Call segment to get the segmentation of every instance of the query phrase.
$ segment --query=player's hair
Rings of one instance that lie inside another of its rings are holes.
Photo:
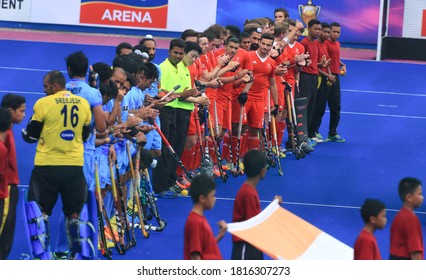
[[[337,22],[332,22],[330,25],[330,27],[341,27],[341,25]]]
[[[119,67],[132,74],[136,73],[139,69],[141,64],[143,64],[143,61],[141,56],[134,53],[130,53],[130,54],[119,56],[114,59],[113,63],[113,67]]]
[[[226,28],[229,32],[231,37],[232,36],[237,38],[241,37],[240,36],[241,31],[239,27],[234,25],[227,25]]]
[[[116,48],[116,55],[120,55],[122,49],[128,49],[132,50],[132,45],[130,43],[126,42],[121,42],[123,43],[118,44]]]
[[[183,31],[181,35],[181,39],[185,41],[187,39],[185,38],[192,37],[197,37],[198,40],[199,35],[200,34],[196,31],[192,29],[187,29]]]
[[[241,43],[242,39],[246,38],[250,38],[250,34],[246,32],[241,32],[240,35],[239,40]]]
[[[233,36],[229,36],[225,42],[225,45],[227,45],[231,42],[238,44],[241,42],[237,39],[237,38]]]
[[[289,23],[286,21],[282,22],[279,22],[275,25],[274,30],[273,36],[277,37],[281,35],[286,33],[289,27]]]
[[[12,119],[11,113],[8,108],[4,107],[0,107],[0,132],[4,132],[8,130],[10,127],[11,121],[11,117]]]
[[[262,169],[266,167],[267,163],[267,161],[266,157],[264,153],[258,150],[249,150],[244,156],[243,161],[244,167],[244,171],[246,174],[248,178],[253,178],[259,175]]]
[[[115,82],[111,80],[109,80],[105,82],[101,82],[99,86],[99,90],[102,96],[107,98],[112,99],[116,98],[117,94],[118,94],[118,90],[117,86]]]
[[[173,48],[178,47],[176,48],[181,48],[185,49],[185,42],[181,39],[172,39],[170,42],[169,50],[170,52]]]
[[[261,37],[261,40],[264,39],[272,40],[273,42],[274,38],[274,35],[270,33],[263,33]]]
[[[141,66],[140,70],[143,70],[141,69],[143,66],[144,76],[148,79],[152,79],[157,80],[159,76],[159,72],[157,68],[154,64],[150,62],[146,62],[146,63],[141,64]]]
[[[184,51],[186,55],[187,53],[191,52],[193,50],[197,51],[200,54],[202,54],[202,50],[198,43],[192,42],[185,42],[185,47]]]
[[[331,28],[330,24],[329,24],[326,22],[321,22],[321,25],[322,29],[327,28]]]
[[[207,29],[203,32],[203,36],[207,38],[209,42],[210,42],[216,39],[220,39],[220,36],[218,32],[212,29]]]
[[[398,191],[399,196],[402,202],[403,202],[408,194],[413,194],[416,190],[422,184],[421,181],[416,178],[409,177],[405,177],[407,178],[404,178],[399,182]]]
[[[195,203],[199,202],[199,198],[201,195],[208,196],[209,193],[215,190],[215,184],[214,180],[206,175],[202,174],[195,176],[191,184],[190,193],[193,203]]]
[[[52,70],[45,75],[45,78],[47,78],[47,81],[50,85],[56,83],[61,89],[65,89],[66,81],[66,79],[62,72],[61,72],[57,70]]]
[[[255,23],[248,23],[244,25],[244,30],[242,31],[246,32],[251,35],[254,32],[261,33],[261,26],[259,24]]]
[[[361,207],[360,211],[362,219],[363,219],[364,223],[368,223],[371,216],[376,217],[377,217],[380,212],[385,209],[385,205],[382,201],[375,199],[366,199]]]
[[[17,110],[22,104],[26,103],[26,100],[24,96],[13,94],[5,94],[7,95],[3,96],[1,103],[1,107],[10,108],[14,110]]]
[[[317,19],[312,19],[308,22],[308,26],[309,28],[313,26],[314,25],[319,24],[320,26],[321,22]]]
[[[147,35],[141,40],[139,44],[144,45],[145,42],[148,41],[153,41],[156,46],[156,41],[154,39],[152,35],[149,34]]]
[[[284,13],[284,17],[287,18],[289,17],[289,15],[288,11],[284,8],[276,8],[274,11],[274,16],[275,14],[275,13],[279,12],[283,12]]]
[[[89,62],[87,56],[81,51],[76,51],[78,52],[71,53],[66,59],[66,66],[69,67],[71,72],[72,76],[83,77],[85,77],[87,72]]]
[[[92,65],[93,71],[99,75],[99,79],[101,82],[105,82],[109,79],[110,79],[112,75],[112,71],[111,67],[107,64],[103,62],[97,62]]]

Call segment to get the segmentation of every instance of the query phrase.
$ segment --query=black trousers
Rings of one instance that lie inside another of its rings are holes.
[[[9,192],[9,197],[3,200],[3,205],[1,205],[0,215],[3,216],[4,211],[7,211],[7,215],[3,221],[2,220],[3,225],[3,229],[0,235],[0,260],[6,260],[8,257],[12,248],[13,243],[14,239],[16,220],[16,210],[18,202],[19,196],[19,191],[17,185],[11,185]],[[5,204],[9,209],[4,209]]]
[[[191,111],[189,110],[178,109],[170,107],[163,107],[160,111],[161,130],[165,137],[167,139],[179,158],[180,158],[183,152],[185,144],[187,131],[188,129],[190,119]],[[162,142],[162,151],[156,167],[153,170],[153,188],[155,193],[159,193],[166,190],[174,184],[176,180],[176,169],[178,164],[167,147],[163,140]]]
[[[258,249],[247,242],[241,241],[238,242],[233,242],[231,259],[234,260],[262,260],[264,259],[263,252]]]
[[[300,73],[299,88],[299,97],[306,97],[308,100],[307,122],[308,132],[308,137],[310,138],[315,137],[315,132],[313,128],[315,111],[316,98],[317,92],[318,80],[318,76],[315,74],[309,74],[302,72]]]
[[[333,136],[337,134],[337,128],[339,124],[340,120],[341,104],[341,97],[340,80],[340,76],[336,74],[336,80],[335,84],[330,87],[327,87],[327,101],[330,112],[330,116],[329,133],[328,131],[329,136]]]
[[[318,132],[321,125],[323,116],[325,112],[327,103],[327,87],[328,89],[327,83],[328,79],[324,76],[321,76],[321,82],[317,90],[315,107],[313,120],[312,121],[312,127],[309,129],[315,133]]]

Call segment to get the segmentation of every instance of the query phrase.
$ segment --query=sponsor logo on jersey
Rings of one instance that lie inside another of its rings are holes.
[[[71,141],[73,140],[75,135],[73,131],[71,130],[65,130],[60,133],[60,137],[64,140],[67,141]]]

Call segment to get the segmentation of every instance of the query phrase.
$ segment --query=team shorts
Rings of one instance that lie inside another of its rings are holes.
[[[226,97],[217,100],[218,124],[222,126],[223,129],[231,130],[231,122],[232,116],[231,118],[232,106],[232,101]]]
[[[233,100],[232,105],[232,123],[239,123],[240,116],[241,112],[241,106],[238,100]],[[243,107],[243,111],[242,113],[243,115],[242,124],[246,124],[247,122],[247,117],[245,107]]]
[[[82,166],[35,166],[32,172],[29,186],[28,197],[28,201],[35,201],[40,207],[43,212],[50,216],[60,194],[63,206],[62,210],[66,216],[67,216],[73,213],[80,213],[81,210],[87,199],[87,186]]]
[[[264,112],[264,102],[260,101],[256,101],[250,100],[246,102],[245,107],[246,112],[247,116],[247,123],[249,127],[256,128],[262,128],[263,126]]]
[[[95,154],[92,152],[86,152],[85,150],[84,155],[84,162],[83,169],[84,175],[86,179],[87,185],[87,189],[91,191],[95,191],[95,176],[94,178],[95,170]]]

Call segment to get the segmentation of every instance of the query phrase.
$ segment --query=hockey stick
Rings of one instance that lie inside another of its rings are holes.
[[[152,230],[159,231],[157,232],[163,231],[167,224],[167,221],[162,219],[161,218],[159,214],[158,210],[153,193],[152,185],[150,180],[149,173],[147,168],[146,168],[142,171],[143,173],[143,178],[145,179],[146,197],[147,198],[151,213],[156,219],[159,226],[157,227],[150,225],[145,225],[146,229],[148,226],[148,230]]]
[[[143,218],[142,213],[141,206],[138,193],[137,188],[139,188],[137,175],[134,168],[133,163],[130,152],[130,145],[127,141],[126,146],[127,152],[129,160],[129,164],[132,177],[133,189],[133,197],[134,203],[136,203],[138,207],[138,215],[140,222],[142,234],[145,238],[149,238],[149,232],[146,231],[143,222]],[[137,162],[135,163],[136,171],[139,167],[140,155],[140,146],[137,147],[137,152],[135,160]]]
[[[186,168],[179,157],[176,153],[173,148],[170,144],[167,139],[162,132],[156,123],[153,124],[157,132],[158,132],[162,139],[164,143],[165,144],[175,160],[176,160],[179,165],[185,173],[186,174],[188,179],[192,180],[193,178],[193,176]]]
[[[114,206],[114,213],[116,221],[118,235],[119,237],[119,241],[124,254],[126,250],[126,244],[125,244],[123,236],[124,237],[122,224],[125,223],[122,210],[121,207],[121,202],[118,198],[117,189],[114,172],[114,164],[110,158],[108,159],[109,163],[109,167],[111,180],[111,191],[113,196]]]
[[[176,85],[173,89],[160,99],[160,101],[163,101],[177,90],[180,88],[180,85]]]
[[[121,209],[122,217],[124,218],[125,230],[125,234],[128,245],[132,247],[136,246],[136,240],[134,230],[135,229],[130,227],[129,222],[127,218],[127,200],[123,195],[122,187],[122,183],[120,179],[118,164],[117,159],[115,163],[116,169],[116,175],[118,186],[117,185],[119,199],[117,200],[119,204],[120,204],[119,209]]]
[[[241,106],[240,109],[239,121],[238,126],[237,137],[236,156],[236,175],[240,175],[241,173],[239,161],[240,161],[240,151],[241,141],[242,125],[244,110],[244,106]]]
[[[297,117],[295,109],[294,100],[292,92],[288,90],[284,90],[287,94],[289,106],[291,106],[291,110],[287,110],[290,112],[291,111],[292,120],[294,133],[293,134],[295,153],[296,159],[304,158],[305,157],[305,153],[302,148],[301,145],[302,145],[299,140],[299,131]]]
[[[216,138],[215,137],[212,123],[210,115],[209,114],[208,121],[209,119],[209,124],[210,132],[212,140],[215,150],[216,157],[218,162],[217,165],[219,169],[221,180],[225,183],[227,182],[228,176],[223,170],[222,167],[222,159],[220,151],[219,143],[216,142]]]
[[[110,260],[112,259],[111,255],[111,251],[107,248],[107,243],[105,234],[104,229],[102,198],[100,190],[99,176],[98,167],[97,163],[95,161],[95,180],[96,194],[98,209],[98,227],[100,238],[99,242],[100,244],[101,253],[102,255]],[[105,218],[108,219],[108,217]]]
[[[283,173],[281,165],[279,151],[277,141],[276,125],[275,120],[275,116],[272,115],[271,118],[271,122],[273,133],[274,140],[275,144],[276,154],[276,158],[278,169],[278,174],[281,176],[283,176]]]

